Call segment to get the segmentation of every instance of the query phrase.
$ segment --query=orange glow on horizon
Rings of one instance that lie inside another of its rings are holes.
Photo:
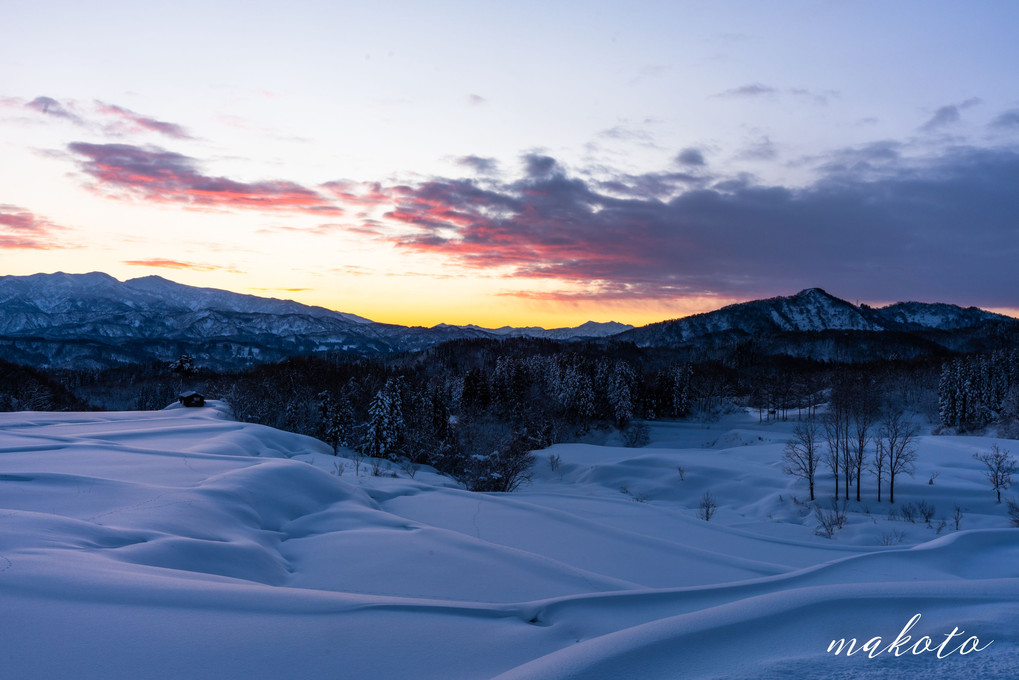
[[[420,300],[379,297],[367,300],[339,300],[324,295],[319,291],[295,291],[294,299],[299,302],[353,314],[379,322],[406,326],[473,325],[489,328],[498,328],[503,326],[557,328],[578,326],[588,321],[603,322],[613,321],[638,327],[649,324],[716,310],[727,305],[745,301],[741,299],[706,297],[677,298],[669,301],[599,301],[565,302],[538,301],[512,296],[499,296],[495,299],[478,296],[462,304],[424,303]]]

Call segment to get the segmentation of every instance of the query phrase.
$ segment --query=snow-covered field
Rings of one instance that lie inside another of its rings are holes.
[[[831,539],[817,536],[805,484],[782,473],[781,453],[793,423],[762,425],[749,416],[730,416],[715,424],[657,423],[651,426],[652,444],[642,450],[574,443],[539,452],[534,482],[508,495],[468,493],[426,469],[414,477],[371,477],[315,440],[233,420],[215,401],[209,408],[130,413],[0,413],[0,667],[5,678],[257,679],[654,678],[1013,678],[1019,675],[1019,536],[971,456],[995,442],[1019,454],[1019,442],[973,437],[921,437],[917,473],[896,483],[896,506],[923,500],[938,508],[930,525],[888,519],[890,504],[875,502],[872,482],[861,505],[850,503],[849,524]],[[886,647],[917,613],[906,649],[926,634],[939,646],[954,629],[965,630],[937,653],[828,654],[832,639],[882,637]],[[719,500],[710,523],[698,518],[698,505],[706,490]],[[983,651],[948,654],[974,635]],[[833,485],[822,475],[818,493],[826,503]],[[955,504],[965,509],[958,532],[951,518]],[[553,453],[562,459],[557,471],[547,461]]]

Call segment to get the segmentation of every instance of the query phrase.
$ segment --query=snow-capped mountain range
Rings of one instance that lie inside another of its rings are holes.
[[[122,282],[102,272],[83,274],[58,273],[0,277],[0,358],[31,365],[55,367],[96,367],[140,361],[165,360],[186,352],[197,355],[199,362],[221,366],[237,366],[323,351],[345,351],[369,354],[420,350],[452,339],[471,338],[538,337],[565,340],[604,337],[633,328],[625,324],[589,322],[576,328],[545,329],[504,327],[497,329],[442,324],[429,328],[378,323],[355,315],[290,301],[182,285],[154,275]]]
[[[574,328],[489,328],[441,324],[428,328],[378,323],[362,317],[296,302],[183,285],[154,275],[122,282],[104,273],[41,275],[0,277],[0,359],[49,368],[100,368],[124,363],[164,361],[189,352],[202,364],[225,368],[278,360],[295,355],[340,351],[368,355],[421,350],[454,339],[533,337],[562,341],[613,339],[648,347],[721,348],[735,340],[754,339],[766,353],[853,360],[873,355],[875,342],[883,346],[877,355],[911,356],[949,347],[960,350],[960,339],[986,327],[1017,324],[1015,319],[977,309],[944,304],[905,302],[879,308],[852,304],[813,287],[795,295],[736,304],[711,312],[637,328],[616,322],[589,322]],[[843,345],[833,349],[832,333],[841,334]],[[847,349],[843,337],[853,339]]]

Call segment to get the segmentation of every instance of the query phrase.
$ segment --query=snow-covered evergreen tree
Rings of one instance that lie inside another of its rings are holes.
[[[942,425],[949,427],[955,426],[958,422],[958,410],[957,399],[958,395],[957,378],[957,373],[955,369],[955,362],[943,364],[939,384],[939,414]]]
[[[398,454],[404,427],[401,392],[399,379],[389,378],[382,389],[377,392],[369,407],[369,419],[365,429],[363,451],[365,455],[379,460],[386,459],[395,460]]]
[[[692,373],[692,368],[690,364],[685,364],[682,366],[678,366],[673,369],[671,375],[672,379],[671,384],[672,410],[674,416],[679,417],[685,416],[689,414],[691,409],[690,390],[690,385]]]
[[[627,362],[621,360],[616,363],[611,378],[608,394],[609,401],[612,411],[612,415],[618,427],[623,428],[634,418],[634,406],[633,389],[635,378],[635,374]]]

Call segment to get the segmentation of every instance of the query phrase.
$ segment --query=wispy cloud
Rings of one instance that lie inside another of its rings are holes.
[[[311,226],[277,225],[261,228],[256,232],[267,234],[277,233],[306,234],[325,236],[350,230],[347,225],[336,223],[325,223]]]
[[[154,202],[173,203],[201,209],[215,209],[305,212],[323,215],[337,215],[344,212],[331,201],[316,191],[286,180],[268,180],[257,182],[245,182],[203,174],[196,159],[156,147],[142,147],[125,144],[94,144],[75,142],[67,147],[77,156],[80,170],[97,183],[94,188],[104,193],[126,195]]]
[[[197,263],[161,258],[149,258],[151,259],[133,260],[127,260],[122,263],[132,266],[181,270],[189,270],[205,272],[214,271],[223,271],[233,273],[244,273],[234,268],[208,264]]]
[[[69,247],[62,235],[69,230],[27,210],[17,206],[0,204],[0,249],[9,250],[47,250]]]
[[[83,125],[84,121],[81,117],[72,111],[73,104],[64,104],[55,99],[45,96],[40,96],[31,101],[24,104],[24,107],[44,115],[68,120],[76,124]]]
[[[263,292],[304,292],[314,290],[311,288],[298,287],[288,288],[275,288],[253,287],[249,287],[248,290]]]
[[[806,88],[780,88],[759,83],[751,83],[722,91],[712,96],[716,98],[728,98],[773,99],[783,96],[789,96],[810,99],[814,104],[824,105],[828,103],[831,98],[838,96],[838,92],[834,90],[817,91]]]
[[[179,140],[193,139],[192,135],[181,125],[138,113],[124,107],[99,101],[84,103],[71,100],[60,100],[47,96],[40,96],[30,101],[13,97],[0,98],[0,104],[8,108],[25,110],[42,117],[67,121],[78,127],[103,136],[117,138],[135,134],[152,133]]]
[[[657,148],[654,136],[646,130],[629,125],[623,124],[619,124],[598,133],[598,137],[619,141],[628,142],[651,148]]]
[[[775,145],[768,136],[762,136],[750,143],[737,153],[737,158],[742,160],[769,161],[776,159],[778,155],[778,151]]]
[[[97,101],[98,113],[117,119],[116,122],[109,123],[104,126],[108,133],[134,132],[151,131],[175,139],[192,139],[191,135],[181,126],[177,124],[142,115],[128,109],[118,106]]]
[[[928,121],[923,124],[920,129],[928,132],[937,130],[944,127],[949,126],[961,120],[961,111],[977,105],[981,103],[980,98],[970,98],[958,104],[952,104],[939,107]]]
[[[776,88],[759,83],[753,83],[726,90],[713,96],[718,97],[758,97],[774,95],[779,91]]]

